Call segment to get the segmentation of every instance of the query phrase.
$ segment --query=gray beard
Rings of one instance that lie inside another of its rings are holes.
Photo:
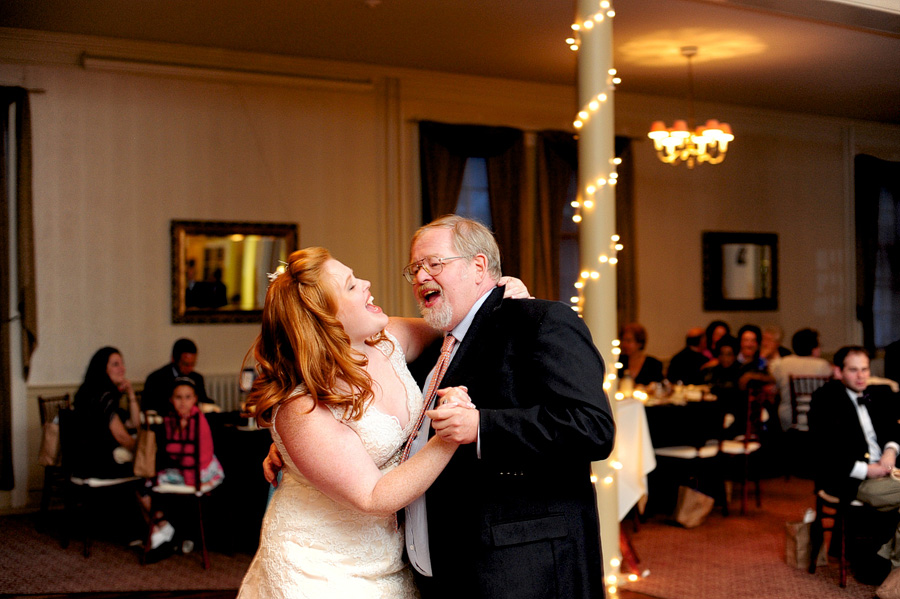
[[[419,302],[419,309],[426,323],[434,329],[444,331],[449,327],[453,317],[452,308],[447,302],[443,301],[439,307],[435,308],[426,308],[423,303]]]

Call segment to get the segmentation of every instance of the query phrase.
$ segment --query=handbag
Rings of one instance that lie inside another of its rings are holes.
[[[799,521],[801,522],[786,522],[785,551],[785,559],[787,564],[792,567],[803,570],[808,570],[810,563],[811,543],[810,534],[811,522]],[[827,556],[828,544],[823,542],[816,560],[816,566],[827,566]]]
[[[687,486],[679,486],[677,503],[675,510],[674,519],[685,528],[692,528],[698,526],[704,522],[707,516],[712,510],[714,506],[714,499],[711,497],[697,490]]]
[[[134,458],[134,475],[139,477],[148,478],[156,477],[157,473],[156,464],[157,443],[156,432],[150,428],[149,419],[147,417],[145,426],[140,429],[138,435]]]

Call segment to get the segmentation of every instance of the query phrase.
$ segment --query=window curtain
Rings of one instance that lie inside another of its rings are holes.
[[[565,204],[570,200],[569,195],[572,181],[577,175],[577,141],[571,133],[559,131],[542,131],[537,134],[536,149],[536,199],[534,225],[533,281],[529,282],[536,298],[559,299],[559,268],[562,225]]]
[[[17,87],[0,87],[4,114],[0,121],[0,202],[0,259],[2,263],[0,281],[0,312],[2,316],[2,332],[0,336],[0,439],[0,490],[11,490],[14,486],[12,462],[11,398],[11,333],[10,300],[11,290],[16,289],[17,312],[22,326],[22,356],[24,369],[23,376],[27,379],[32,354],[37,344],[37,335],[32,204],[32,157],[30,111],[27,90]],[[15,238],[18,274],[17,280],[11,280],[8,267],[13,241],[10,237],[10,211],[14,207],[16,233]],[[14,181],[15,197],[10,197],[10,186]]]
[[[616,266],[617,282],[617,323],[619,328],[625,324],[638,321],[636,306],[638,298],[636,280],[637,265],[633,190],[634,186],[634,164],[632,142],[631,138],[619,136],[615,137],[615,154],[622,161],[616,168],[618,176],[615,194],[616,198],[616,230],[623,248],[618,254],[618,262]]]
[[[876,350],[874,313],[873,309],[875,293],[877,256],[879,241],[879,204],[883,192],[891,193],[896,202],[900,197],[900,163],[881,160],[869,155],[856,155],[855,160],[855,204],[856,238],[857,294],[857,317],[862,325],[864,346],[871,351]],[[900,255],[895,251],[894,255],[889,257],[891,264],[891,284],[892,290],[900,293]],[[900,249],[900,231],[895,230],[893,247]]]
[[[470,157],[484,157],[487,167],[489,193],[494,232],[500,249],[504,275],[520,276],[519,235],[519,210],[523,188],[524,136],[522,131],[512,128],[469,125],[454,125],[424,121],[419,123],[420,161],[423,201],[423,220],[428,223],[435,218],[452,213],[456,208],[466,161]]]

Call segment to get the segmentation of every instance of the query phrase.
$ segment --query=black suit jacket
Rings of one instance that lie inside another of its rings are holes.
[[[480,460],[474,443],[462,446],[426,494],[433,579],[423,582],[423,597],[544,599],[601,597],[605,596],[595,494],[590,478],[590,462],[607,458],[613,446],[615,427],[603,386],[604,365],[582,320],[565,304],[540,300],[502,300],[503,288],[494,290],[479,310],[439,386],[466,385],[480,412]]]
[[[153,410],[162,415],[167,414],[171,408],[170,399],[176,377],[176,370],[172,362],[147,375],[141,397],[141,410]],[[207,396],[203,376],[196,372],[192,372],[188,375],[184,375],[194,380],[198,398],[198,403],[212,403],[212,399]]]
[[[854,405],[841,381],[835,380],[827,383],[812,394],[808,420],[816,457],[816,486],[830,494],[849,500],[854,499],[861,481],[850,477],[850,473],[856,461],[868,462],[869,452],[867,443]],[[866,389],[873,402],[867,407],[881,450],[888,441],[900,442],[897,408],[898,400],[888,387],[873,386]]]

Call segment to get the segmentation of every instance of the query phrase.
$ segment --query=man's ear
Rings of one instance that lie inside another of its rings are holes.
[[[487,257],[483,254],[476,254],[473,259],[473,263],[475,268],[475,282],[480,285],[488,274],[488,262]]]
[[[833,377],[837,380],[842,380],[842,372],[840,368],[839,368],[835,365],[832,366],[833,372]]]

